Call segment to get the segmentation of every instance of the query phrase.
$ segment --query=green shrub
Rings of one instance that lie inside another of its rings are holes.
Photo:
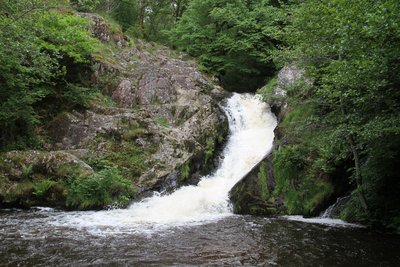
[[[285,198],[285,204],[290,214],[305,214],[310,215],[314,213],[317,206],[333,193],[333,186],[327,181],[321,178],[323,173],[313,165],[315,161],[313,157],[318,157],[318,151],[304,145],[288,145],[274,152],[273,159],[274,170],[276,181],[275,195],[283,195]]]
[[[94,95],[95,92],[91,89],[75,84],[70,83],[66,87],[62,94],[62,98],[63,98],[65,102],[64,105],[65,105],[67,109],[83,107],[81,108],[89,108],[91,99]]]
[[[184,182],[188,179],[190,174],[190,170],[189,161],[186,161],[182,166],[182,181]]]
[[[33,165],[29,164],[29,165],[22,164],[22,176],[24,179],[28,179],[32,174]]]
[[[99,41],[91,37],[88,28],[90,21],[67,13],[61,13],[53,9],[41,8],[49,1],[30,1],[30,4],[39,8],[33,8],[22,1],[9,1],[1,1],[0,14],[9,14],[0,16],[0,76],[1,89],[0,102],[0,150],[40,148],[40,144],[36,128],[42,121],[60,111],[60,107],[68,106],[72,108],[77,105],[85,105],[88,95],[79,88],[65,85],[70,82],[78,82],[76,76],[80,76],[84,65],[88,64],[91,54],[101,45]]]
[[[267,165],[264,161],[259,165],[258,180],[258,184],[260,188],[260,192],[263,199],[266,200],[269,198],[270,194],[268,186],[268,180]]]
[[[214,140],[210,138],[211,139],[207,139],[205,151],[205,164],[207,164],[210,159],[211,159],[214,154],[215,150],[215,142]]]
[[[113,206],[124,206],[128,204],[129,200],[135,193],[135,189],[131,181],[123,177],[116,168],[106,168],[85,179],[75,179],[70,186],[67,198],[67,206],[74,208],[84,209],[101,208],[112,205]]]
[[[41,198],[45,197],[51,187],[56,184],[56,182],[51,180],[45,179],[33,184],[34,191],[33,194],[34,195],[39,198]]]
[[[169,124],[168,120],[164,117],[159,117],[157,120],[158,124],[163,127],[165,128],[169,128]]]
[[[100,0],[71,0],[70,2],[72,6],[76,8],[79,12],[93,12],[100,4]]]

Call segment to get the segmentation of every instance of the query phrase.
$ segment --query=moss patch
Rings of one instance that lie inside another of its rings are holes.
[[[182,165],[181,172],[181,180],[182,182],[186,182],[188,180],[190,173],[190,168],[189,163],[191,162],[187,161]]]

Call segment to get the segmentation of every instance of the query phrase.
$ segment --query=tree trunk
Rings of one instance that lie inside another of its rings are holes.
[[[357,149],[355,145],[355,143],[351,135],[350,135],[348,136],[347,137],[347,142],[349,143],[353,156],[355,167],[355,175],[358,192],[359,199],[362,206],[365,212],[369,211],[368,210],[368,207],[366,199],[363,190],[362,186],[363,182],[363,179],[361,174],[359,157]]]
[[[357,187],[357,191],[360,202],[365,212],[368,212],[368,207],[365,195],[364,194],[362,186],[363,184],[363,179],[361,173],[359,156],[356,145],[353,138],[352,134],[348,134],[346,137],[346,140],[350,147],[353,157],[355,168],[355,178]],[[346,115],[342,99],[340,99],[340,106],[343,117],[344,116]]]
[[[145,2],[144,0],[140,2],[139,15],[139,25],[143,35],[145,34],[145,25],[144,27],[145,21],[146,9],[148,4],[146,0]]]

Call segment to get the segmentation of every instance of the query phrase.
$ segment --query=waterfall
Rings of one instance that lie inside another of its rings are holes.
[[[344,204],[349,200],[349,196],[345,196],[347,197],[342,197],[337,199],[335,203],[331,205],[317,217],[305,218],[302,216],[296,215],[288,216],[284,216],[286,219],[294,221],[299,221],[303,222],[321,224],[333,226],[339,226],[348,227],[363,228],[364,226],[357,224],[348,223],[343,221],[344,220],[336,219],[332,218],[332,215],[336,213],[338,208]]]
[[[61,220],[64,225],[76,225],[85,227],[96,226],[132,226],[143,227],[143,225],[178,225],[208,221],[232,215],[232,210],[229,203],[228,193],[233,186],[271,151],[274,137],[273,131],[277,124],[275,116],[271,112],[268,106],[257,96],[249,94],[235,94],[228,99],[224,109],[229,121],[230,133],[226,146],[223,151],[222,160],[219,167],[213,174],[203,177],[197,186],[185,186],[168,195],[155,194],[154,196],[133,204],[127,209],[123,209],[95,212],[74,213]]]
[[[350,197],[348,196],[344,196],[346,197],[341,197],[337,198],[336,202],[328,207],[325,211],[321,213],[320,217],[323,218],[331,218],[334,213],[337,213],[337,209],[343,208],[341,207],[348,201]]]

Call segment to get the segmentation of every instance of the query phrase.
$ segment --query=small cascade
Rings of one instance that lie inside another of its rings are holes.
[[[321,213],[320,217],[323,218],[330,218],[334,217],[332,215],[336,213],[337,209],[341,207],[344,203],[348,201],[349,197],[350,196],[344,196],[346,197],[341,197],[337,198],[336,202],[328,207],[325,211]]]
[[[330,206],[318,217],[305,218],[302,216],[297,215],[291,216],[284,216],[287,220],[298,221],[309,223],[324,224],[324,225],[335,226],[362,228],[364,227],[364,226],[357,224],[348,223],[339,219],[336,219],[332,218],[332,217],[342,205],[348,201],[349,196],[345,196],[347,197],[342,197],[337,199],[335,203]]]
[[[335,202],[335,203],[329,206],[325,211],[321,213],[320,217],[323,218],[331,218],[332,211],[333,211],[337,202]]]

